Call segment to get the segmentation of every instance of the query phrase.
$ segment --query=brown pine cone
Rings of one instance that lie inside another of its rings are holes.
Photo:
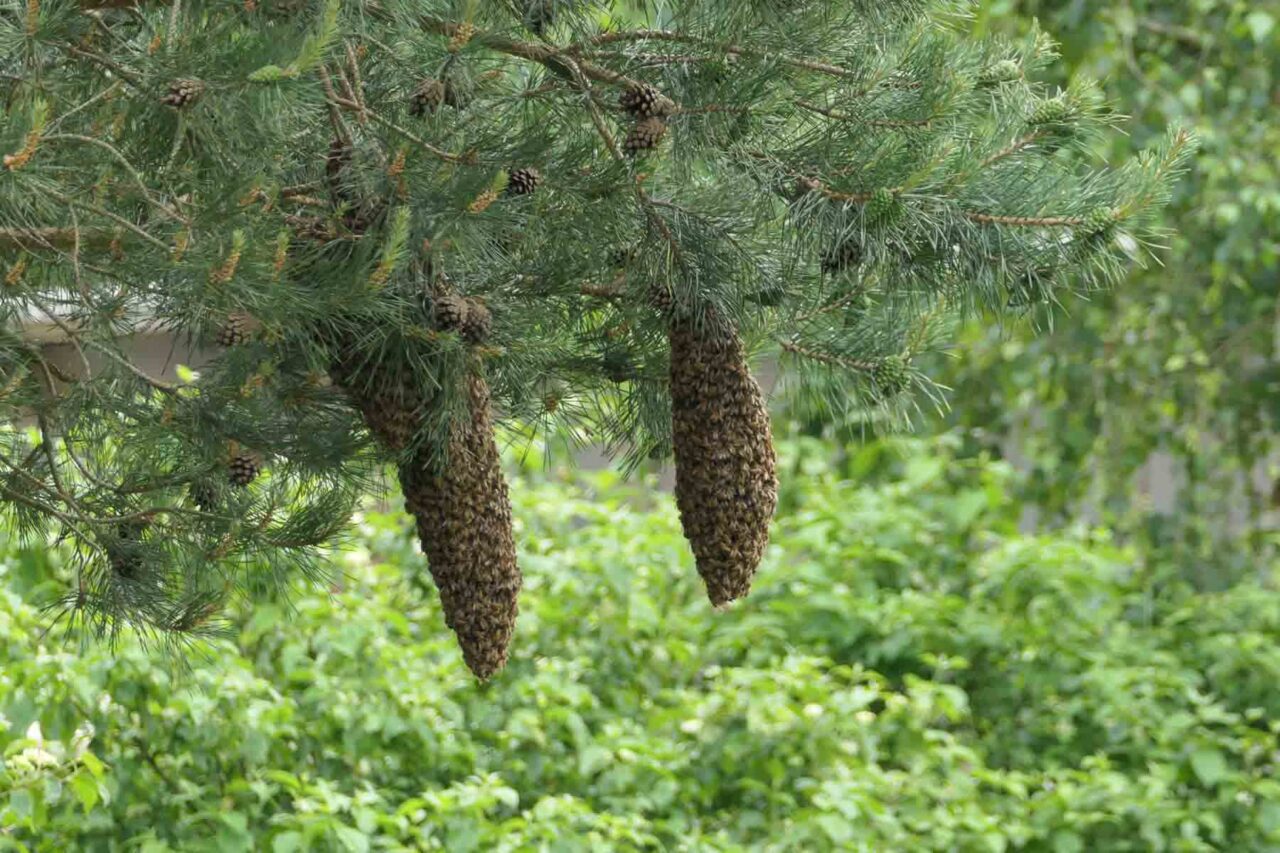
[[[623,145],[624,150],[631,156],[653,149],[660,143],[667,130],[667,125],[663,117],[653,116],[639,120],[631,129],[625,139]]]
[[[630,86],[619,96],[619,105],[632,116],[642,119],[657,116],[666,116],[674,112],[675,104],[654,87],[646,83]]]
[[[513,195],[526,195],[534,192],[541,181],[541,173],[535,168],[531,167],[517,168],[510,171],[506,191]]]
[[[179,110],[197,102],[204,92],[206,86],[201,80],[193,78],[182,78],[172,82],[167,91],[160,99],[163,104]]]

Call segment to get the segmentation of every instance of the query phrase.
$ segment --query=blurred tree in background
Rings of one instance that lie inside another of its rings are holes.
[[[1161,260],[1111,292],[1068,302],[1050,334],[1040,337],[993,328],[973,328],[958,347],[952,375],[954,416],[962,424],[980,429],[978,443],[1029,463],[1031,475],[1019,497],[1040,510],[1042,523],[1063,524],[1085,512],[1159,549],[1170,549],[1196,580],[1210,585],[1258,567],[1275,546],[1266,515],[1275,502],[1276,423],[1280,412],[1280,302],[1280,50],[1280,11],[1275,4],[1220,0],[1173,3],[1156,0],[986,0],[974,24],[978,32],[1027,30],[1034,15],[1062,45],[1066,69],[1101,79],[1110,98],[1132,116],[1126,136],[1109,138],[1108,157],[1126,158],[1171,121],[1182,121],[1203,139],[1202,150],[1166,212],[1173,235]],[[1172,462],[1177,492],[1173,511],[1152,506],[1135,490],[1135,479],[1155,452]]]

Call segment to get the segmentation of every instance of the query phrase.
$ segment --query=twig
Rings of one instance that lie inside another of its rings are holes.
[[[579,293],[586,296],[603,299],[614,299],[623,296],[625,292],[626,273],[620,273],[607,285],[596,285],[589,283],[583,283],[579,288]]]
[[[171,218],[189,225],[188,220],[183,217],[176,211],[152,196],[147,186],[138,172],[118,150],[103,139],[75,134],[46,134],[41,138],[45,141],[72,141],[99,146],[105,150],[117,160],[126,171],[141,191],[145,199],[151,204]]]
[[[1171,24],[1148,18],[1141,18],[1137,22],[1140,28],[1152,33],[1168,37],[1197,50],[1206,50],[1210,45],[1210,40],[1200,33],[1189,28]]]
[[[117,362],[152,387],[167,394],[177,394],[178,386],[153,377],[127,359],[107,347],[92,340],[86,340],[86,344]]]
[[[12,228],[0,228],[0,249],[16,249],[20,250],[43,249],[55,250],[59,247],[74,246],[77,242],[79,230],[73,227],[16,227]],[[110,229],[93,229],[81,235],[83,241],[98,245],[107,245],[114,238]]]
[[[110,219],[125,228],[131,231],[153,245],[167,252],[168,246],[138,226],[118,215],[91,203],[71,198],[55,191],[46,189],[46,193],[55,200]]]
[[[1032,132],[1016,140],[1007,147],[993,154],[984,160],[981,165],[985,167],[1015,154],[1047,135],[1047,132],[1041,129]]]
[[[600,108],[592,96],[591,87],[584,72],[574,60],[565,59],[575,75],[594,125],[610,153],[617,162],[626,165],[626,158],[608,127]],[[633,192],[651,224],[658,230],[671,249],[674,258],[679,265],[684,266],[682,250],[666,222],[657,211],[657,207],[639,181],[632,181]]]
[[[400,134],[438,158],[450,163],[466,165],[475,165],[479,162],[473,153],[458,154],[446,151],[435,146],[408,130],[372,111],[367,111],[367,115],[372,121]],[[335,96],[334,104],[340,107],[358,112],[360,108],[359,104],[340,97]]]
[[[346,100],[354,104],[354,111],[360,124],[367,124],[367,118],[365,108],[359,95],[342,67],[336,65],[334,69]]]
[[[897,120],[887,119],[866,119],[820,106],[803,100],[796,100],[797,106],[836,120],[862,123],[868,126],[888,128],[929,127],[934,119]]]
[[[1017,216],[989,214],[969,211],[965,211],[963,215],[968,219],[975,222],[986,224],[996,224],[1029,227],[1075,227],[1084,224],[1085,219],[1078,217],[1057,217]]]
[[[167,29],[165,39],[165,53],[170,54],[173,52],[177,39],[178,24],[181,13],[181,0],[173,0],[167,24]]]
[[[339,99],[334,89],[332,81],[325,67],[322,63],[316,69],[326,96],[326,101],[331,124],[336,137],[344,144],[349,145],[351,141],[351,136],[342,117],[339,107]]]
[[[360,105],[362,115],[367,121],[367,108],[365,100],[363,96],[363,84],[360,72],[358,60],[356,52],[348,41],[346,44],[346,50],[349,66],[351,70],[352,88],[356,100]]]
[[[865,295],[865,287],[859,286],[843,296],[817,307],[794,318],[794,323],[802,323],[839,309]]]
[[[87,546],[96,551],[101,551],[101,547],[96,544],[95,540],[79,527],[80,519],[72,518],[52,505],[33,497],[28,493],[14,491],[0,482],[0,491],[8,500],[26,505],[42,513],[58,519],[70,530],[76,533]],[[0,463],[28,482],[36,493],[47,491],[47,485],[1,456]]]
[[[65,334],[80,358],[86,379],[92,379],[93,372],[92,367],[80,343],[78,334],[64,320],[60,318],[54,310],[46,306],[43,301],[31,295],[28,300],[38,308]],[[49,389],[51,395],[55,393],[55,388],[50,380]],[[43,357],[38,355],[42,363],[44,363]]]
[[[786,351],[798,356],[834,366],[865,373],[873,372],[877,366],[877,362],[842,357],[816,351],[803,346],[796,342],[778,338],[777,343]]]
[[[121,86],[121,81],[114,81],[107,87],[78,105],[61,114],[49,124],[47,134],[57,130],[58,126],[71,116],[85,109],[103,99],[112,96]]]
[[[637,81],[617,72],[586,62],[572,62],[558,49],[553,46],[516,40],[477,30],[471,37],[471,42],[504,53],[539,63],[560,76],[573,80],[575,73],[571,67],[576,67],[581,74],[591,80],[616,85],[635,85]],[[452,38],[460,25],[427,15],[419,18],[421,26],[426,30]]]
[[[92,52],[83,50],[73,45],[67,45],[65,49],[74,55],[80,56],[113,72],[124,80],[140,90],[144,88],[140,80],[131,72],[112,60]]]
[[[842,78],[856,78],[856,73],[832,64],[795,58],[731,44],[721,45],[691,36],[666,30],[638,30],[606,33],[583,42],[571,45],[565,49],[566,53],[581,53],[585,47],[627,41],[664,41],[708,46],[731,55],[774,60],[789,66]]]

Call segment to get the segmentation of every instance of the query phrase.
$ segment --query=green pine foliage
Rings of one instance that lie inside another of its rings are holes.
[[[780,442],[784,507],[753,605],[708,619],[671,502],[613,474],[521,478],[514,494],[529,592],[507,678],[478,687],[444,634],[441,606],[403,570],[418,560],[403,516],[366,510],[335,593],[237,611],[234,637],[177,675],[131,640],[116,655],[60,649],[35,603],[51,572],[66,571],[57,553],[0,546],[0,838],[35,850],[502,851],[1267,851],[1280,846],[1280,791],[1275,752],[1280,713],[1280,602],[1273,590],[1248,581],[1216,594],[1191,595],[1146,554],[1117,548],[1101,530],[1030,538],[1015,532],[1020,510],[1009,465],[957,457],[962,441],[956,436],[929,443],[904,440],[849,446],[844,467],[832,466],[830,444]]]
[[[604,442],[632,467],[671,448],[665,321],[651,301],[657,287],[686,320],[729,323],[757,354],[779,353],[798,378],[787,385],[837,406],[875,404],[901,416],[933,389],[911,359],[945,342],[952,319],[985,310],[1014,314],[1113,282],[1151,239],[1150,221],[1191,146],[1178,132],[1147,153],[1108,168],[1089,154],[1114,121],[1093,87],[1080,82],[1058,92],[1036,82],[1055,55],[1047,38],[969,40],[956,26],[969,4],[920,0],[813,2],[675,2],[625,10],[603,2],[550,2],[535,11],[500,2],[377,2],[9,0],[0,13],[0,152],[0,415],[21,427],[0,433],[0,485],[10,523],[29,536],[57,535],[76,544],[77,572],[64,604],[99,633],[112,634],[125,621],[163,633],[199,631],[228,597],[321,573],[317,550],[337,536],[384,459],[346,395],[327,378],[336,359],[375,367],[358,372],[390,387],[426,389],[407,452],[442,467],[451,426],[466,417],[461,377],[479,363],[501,421],[537,436],[565,433]],[[129,360],[129,336],[155,327],[210,353],[175,381],[149,375]],[[445,291],[481,300],[490,314],[482,336],[442,331],[431,324],[433,302]],[[32,321],[56,325],[71,361],[58,363],[21,332]],[[662,114],[636,120],[618,99],[643,83],[662,93]],[[110,555],[121,524],[136,525],[132,576],[115,572]],[[227,465],[248,456],[262,472],[242,488],[228,487]]]

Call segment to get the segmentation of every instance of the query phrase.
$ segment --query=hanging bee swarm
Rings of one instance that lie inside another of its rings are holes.
[[[446,623],[456,634],[467,665],[479,679],[486,680],[505,665],[517,615],[521,576],[517,565],[509,497],[501,469],[491,416],[489,388],[483,378],[473,373],[467,379],[469,418],[454,425],[449,439],[447,461],[442,471],[434,469],[425,447],[399,465],[399,477],[408,511],[415,517],[420,540],[441,598]]]
[[[676,466],[675,494],[682,524],[712,604],[720,606],[746,595],[767,545],[769,525],[777,505],[778,487],[769,416],[761,390],[750,373],[741,340],[733,329],[711,317],[701,326],[688,319],[673,318],[669,326],[673,448]]]
[[[470,296],[466,301],[466,312],[458,328],[464,340],[473,345],[483,344],[487,341],[492,330],[492,314],[482,300]]]
[[[467,417],[452,422],[443,468],[437,465],[430,446],[413,443],[421,424],[423,406],[433,404],[402,378],[383,375],[378,365],[347,358],[336,361],[330,375],[349,392],[371,431],[383,445],[402,453],[397,470],[408,513],[413,514],[429,569],[439,591],[446,624],[456,633],[467,666],[483,681],[505,666],[517,615],[521,577],[517,563],[507,487],[500,466],[490,407],[490,392],[484,379],[475,371],[466,376]],[[436,305],[476,307],[461,297],[445,296]],[[465,322],[484,310],[453,312]]]

